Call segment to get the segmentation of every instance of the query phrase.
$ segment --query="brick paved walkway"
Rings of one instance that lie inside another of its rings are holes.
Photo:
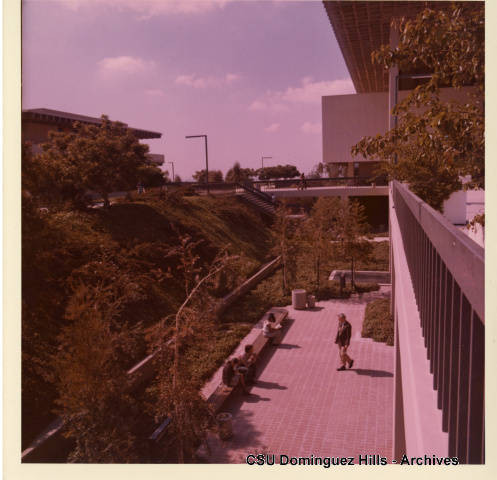
[[[253,453],[285,454],[291,456],[357,456],[361,454],[377,454],[390,458],[392,447],[393,395],[393,348],[360,336],[365,307],[369,300],[382,296],[383,292],[374,292],[344,301],[333,300],[319,302],[313,311],[297,311],[288,306],[289,318],[282,344],[277,347],[271,347],[260,361],[257,384],[252,387],[250,396],[239,395],[230,400],[225,410],[233,414],[234,437],[226,442],[212,436],[209,440],[211,463],[244,463],[246,455]],[[336,315],[343,311],[352,325],[353,333],[349,352],[355,363],[351,370],[336,372],[339,361],[334,338],[337,326]]]

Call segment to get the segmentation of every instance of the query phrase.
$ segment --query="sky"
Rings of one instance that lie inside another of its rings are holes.
[[[209,169],[227,171],[237,160],[242,167],[260,168],[262,155],[273,157],[264,161],[264,166],[290,163],[306,173],[322,160],[321,96],[356,93],[352,83],[323,5],[320,1],[259,1],[211,0],[178,2],[170,0],[24,0],[22,4],[22,69],[23,109],[47,108],[98,117],[103,114],[137,128],[162,132],[160,140],[146,140],[152,153],[165,154],[165,160],[174,162],[175,174],[188,181],[195,171],[205,168],[204,139],[185,139],[186,135],[208,134]]]

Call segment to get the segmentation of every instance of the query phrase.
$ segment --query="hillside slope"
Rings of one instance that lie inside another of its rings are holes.
[[[127,368],[147,353],[146,333],[151,327],[178,308],[185,296],[184,279],[178,269],[179,259],[174,253],[185,235],[191,237],[200,268],[210,262],[222,248],[239,257],[226,274],[220,277],[214,295],[221,297],[269,258],[269,229],[265,219],[235,198],[193,197],[174,195],[162,200],[143,197],[139,201],[118,203],[109,210],[97,209],[81,212],[67,211],[40,213],[26,200],[23,206],[23,246],[22,367],[23,449],[53,415],[54,402],[58,396],[55,386],[57,381],[51,367],[61,348],[61,332],[77,318],[82,288],[92,301],[106,306],[117,304],[114,325],[131,329],[132,333],[120,354],[123,368]]]

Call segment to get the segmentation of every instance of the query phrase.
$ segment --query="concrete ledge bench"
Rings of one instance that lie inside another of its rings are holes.
[[[226,401],[240,386],[239,380],[239,374],[235,375],[236,382],[234,387],[229,387],[220,382],[213,393],[206,399],[212,409],[214,414],[218,413]],[[172,417],[167,416],[148,438],[151,457],[155,455],[156,448],[163,439],[167,436],[168,428],[173,420]],[[265,314],[258,323],[259,327],[271,312],[275,317],[275,325],[283,324],[288,315],[288,311],[282,308],[274,307],[265,313]],[[259,355],[269,342],[269,338],[264,337],[261,329],[259,333],[252,343],[254,347],[254,354]]]
[[[221,381],[215,390],[206,400],[216,414],[219,411],[226,401],[232,394],[240,388],[239,375],[235,375],[235,386],[231,387],[224,385]],[[288,315],[288,312],[285,308],[274,307],[267,311],[260,321],[259,324],[263,322],[268,317],[270,313],[273,313],[275,317],[275,325],[283,324]],[[252,343],[254,348],[254,352],[258,357],[271,339],[263,336],[262,329],[260,332]]]
[[[154,442],[160,441],[164,436],[167,431],[168,427],[173,419],[171,417],[167,417],[150,436],[147,440]]]
[[[148,443],[149,455],[149,459],[152,463],[158,456],[159,451],[158,449],[161,442],[167,435],[168,430],[170,425],[172,421],[172,417],[168,416],[162,422],[147,439]],[[172,441],[172,438],[169,439]]]

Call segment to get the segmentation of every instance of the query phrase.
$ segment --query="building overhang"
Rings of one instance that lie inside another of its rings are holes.
[[[325,1],[323,3],[342,53],[350,75],[357,93],[364,93],[388,91],[388,71],[380,65],[373,65],[371,58],[371,53],[379,49],[381,45],[390,44],[390,26],[393,19],[402,17],[413,18],[425,8],[438,9],[449,9],[452,2],[398,1]]]
[[[102,122],[101,118],[87,116],[49,109],[42,108],[40,109],[31,109],[22,111],[22,120],[26,121],[70,127],[76,122],[85,124],[100,125]],[[130,127],[126,123],[122,123],[129,128],[138,139],[146,139],[161,138],[162,134],[163,133]]]

